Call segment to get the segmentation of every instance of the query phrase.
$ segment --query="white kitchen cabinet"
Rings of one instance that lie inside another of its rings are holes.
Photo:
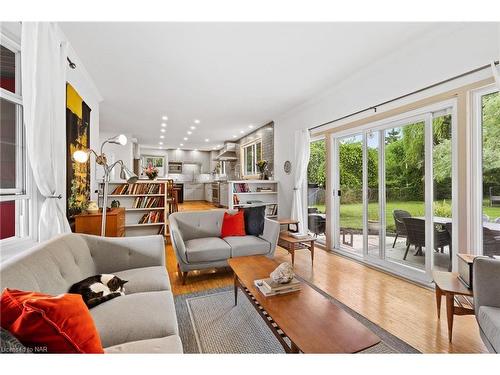
[[[212,202],[212,184],[210,183],[206,183],[204,185],[204,189],[205,195],[204,197],[205,201],[210,202]]]
[[[184,183],[184,200],[187,201],[200,200],[204,200],[205,191],[204,190],[204,184],[200,183],[194,183],[186,182],[188,183]]]

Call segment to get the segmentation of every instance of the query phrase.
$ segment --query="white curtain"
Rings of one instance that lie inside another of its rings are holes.
[[[63,201],[65,186],[65,95],[67,46],[58,39],[57,25],[53,23],[39,22],[23,22],[22,26],[21,47],[22,93],[23,97],[24,117],[28,158],[33,172],[35,183],[44,199],[40,209],[38,231],[39,241],[47,240],[60,233],[70,232],[70,227],[65,214]]]
[[[500,73],[499,75],[498,69],[494,62],[492,62],[491,65],[493,77],[494,77],[496,86],[500,89]]]
[[[293,166],[294,170],[295,168],[291,218],[295,220],[299,221],[298,229],[299,233],[303,234],[307,233],[306,218],[304,214],[304,207],[305,201],[303,203],[304,187],[307,177],[307,170],[310,154],[310,135],[308,129],[303,129],[295,132],[295,160]]]

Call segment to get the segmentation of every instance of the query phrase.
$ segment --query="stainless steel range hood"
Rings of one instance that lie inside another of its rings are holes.
[[[237,160],[236,149],[237,151],[238,144],[232,143],[225,143],[224,147],[221,149],[220,153],[216,156],[215,160],[220,161],[228,161]]]

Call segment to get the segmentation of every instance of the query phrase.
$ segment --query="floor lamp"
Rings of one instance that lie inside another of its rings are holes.
[[[103,179],[104,183],[103,194],[102,220],[101,225],[101,236],[105,236],[106,228],[106,217],[108,194],[108,186],[110,179],[111,172],[115,166],[120,165],[120,178],[125,180],[129,183],[134,183],[138,180],[138,176],[136,175],[125,166],[122,160],[119,160],[110,165],[107,163],[107,159],[103,151],[104,145],[108,143],[115,144],[126,145],[127,141],[127,137],[123,134],[108,139],[103,142],[100,148],[100,153],[98,154],[92,149],[74,151],[73,158],[80,163],[85,163],[88,161],[90,154],[94,154],[96,159],[96,163],[102,166],[104,170],[104,175]]]

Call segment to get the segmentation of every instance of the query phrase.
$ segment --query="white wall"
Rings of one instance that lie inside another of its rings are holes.
[[[366,63],[366,67],[323,93],[319,94],[300,106],[275,118],[275,176],[280,182],[279,217],[289,217],[291,208],[295,152],[292,140],[295,130],[314,126],[396,97],[489,63],[493,60],[498,60],[500,53],[499,25],[491,23],[458,25],[444,25],[438,33],[428,34],[380,60]],[[419,95],[419,97],[427,96],[459,84],[461,82],[453,82],[448,85]],[[286,175],[283,170],[283,163],[287,160],[292,161],[292,174]],[[393,104],[398,105],[415,100],[416,97]],[[480,73],[480,75],[492,76],[488,70]],[[463,82],[471,78],[463,78]]]

